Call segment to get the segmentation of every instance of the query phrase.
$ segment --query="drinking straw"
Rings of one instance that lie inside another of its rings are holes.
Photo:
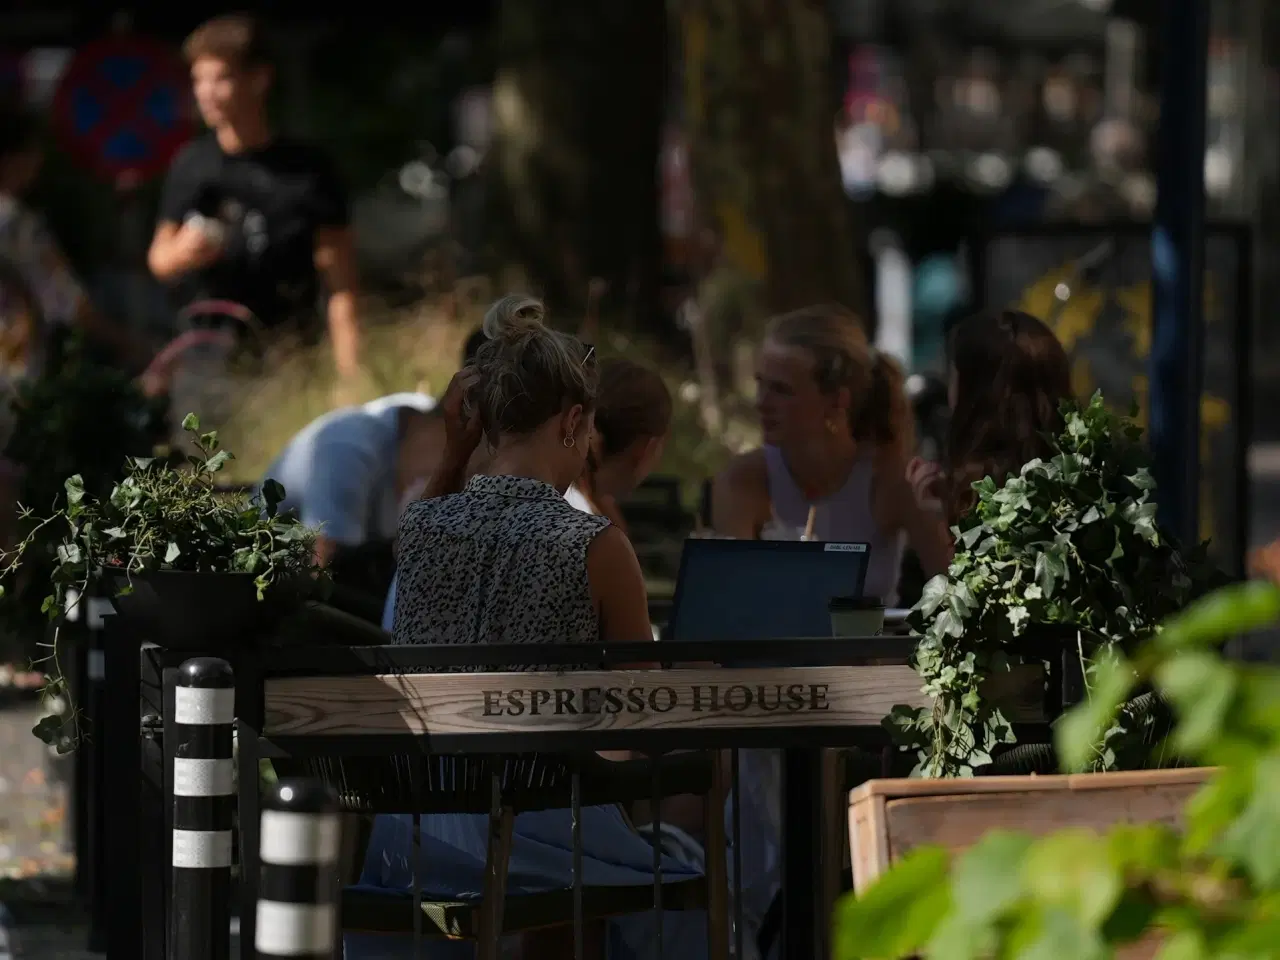
[[[816,505],[811,505],[808,512],[807,520],[802,539],[808,541],[812,540],[816,521]]]

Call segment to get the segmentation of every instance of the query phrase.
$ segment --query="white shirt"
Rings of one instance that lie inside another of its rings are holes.
[[[402,392],[363,405],[335,410],[311,422],[298,433],[264,474],[284,485],[286,496],[280,509],[296,511],[303,524],[320,528],[325,537],[345,546],[357,546],[375,539],[390,539],[395,536],[400,512],[395,490],[395,472],[399,441],[399,414],[403,408],[429,412],[436,403],[430,396]]]
[[[575,485],[571,485],[565,493],[565,498],[570,504],[580,511],[593,515],[598,515],[598,511],[583,492]]]

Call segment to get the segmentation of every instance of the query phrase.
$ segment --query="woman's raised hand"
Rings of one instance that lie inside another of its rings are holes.
[[[940,487],[943,475],[940,465],[916,456],[907,466],[906,479],[912,490],[913,495],[919,507],[923,510],[942,512]]]
[[[438,408],[445,423],[445,442],[443,455],[422,495],[422,499],[431,499],[460,491],[465,484],[468,462],[479,445],[482,434],[479,415],[469,396],[480,379],[474,368],[465,367],[452,377]]]
[[[444,419],[446,435],[446,446],[450,454],[462,457],[465,461],[479,444],[482,433],[478,411],[470,395],[481,379],[475,367],[464,367],[452,378],[439,405]]]

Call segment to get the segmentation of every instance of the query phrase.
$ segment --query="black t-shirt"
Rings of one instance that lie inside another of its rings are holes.
[[[177,288],[184,304],[203,299],[226,299],[250,308],[266,328],[292,323],[314,328],[318,316],[319,280],[314,262],[316,230],[350,225],[347,193],[328,159],[318,149],[281,137],[260,149],[238,154],[225,154],[211,133],[189,143],[173,161],[166,179],[159,207],[159,220],[181,223],[193,212],[222,221],[225,231],[223,254],[213,265],[183,278]]]

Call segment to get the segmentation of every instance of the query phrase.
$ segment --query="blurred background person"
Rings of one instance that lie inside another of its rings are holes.
[[[315,147],[274,133],[268,117],[267,98],[274,77],[259,26],[250,16],[234,15],[211,19],[188,37],[183,52],[190,66],[194,98],[209,133],[188,143],[171,165],[163,190],[147,264],[158,281],[175,285],[184,304],[223,300],[246,308],[267,332],[289,331],[307,342],[319,341],[326,324],[319,322],[321,294],[328,298],[324,308],[336,369],[343,383],[354,384],[360,372],[360,330],[357,311],[357,279],[347,192],[329,160]]]
[[[1067,355],[1054,333],[1036,317],[1020,311],[1006,310],[979,314],[960,321],[948,337],[948,400],[952,411],[942,464],[917,458],[909,464],[907,476],[921,510],[937,512],[949,527],[958,522],[976,501],[973,484],[987,476],[1000,484],[1032,459],[1052,456],[1052,439],[1062,431],[1061,403],[1072,397],[1070,368]]]
[[[37,179],[43,160],[41,129],[35,115],[8,104],[0,108],[0,316],[3,320],[5,378],[19,378],[38,373],[53,346],[55,336],[80,328],[92,342],[105,348],[110,356],[123,367],[135,373],[150,361],[150,351],[120,326],[107,320],[96,310],[41,215],[26,202],[26,195]]]

